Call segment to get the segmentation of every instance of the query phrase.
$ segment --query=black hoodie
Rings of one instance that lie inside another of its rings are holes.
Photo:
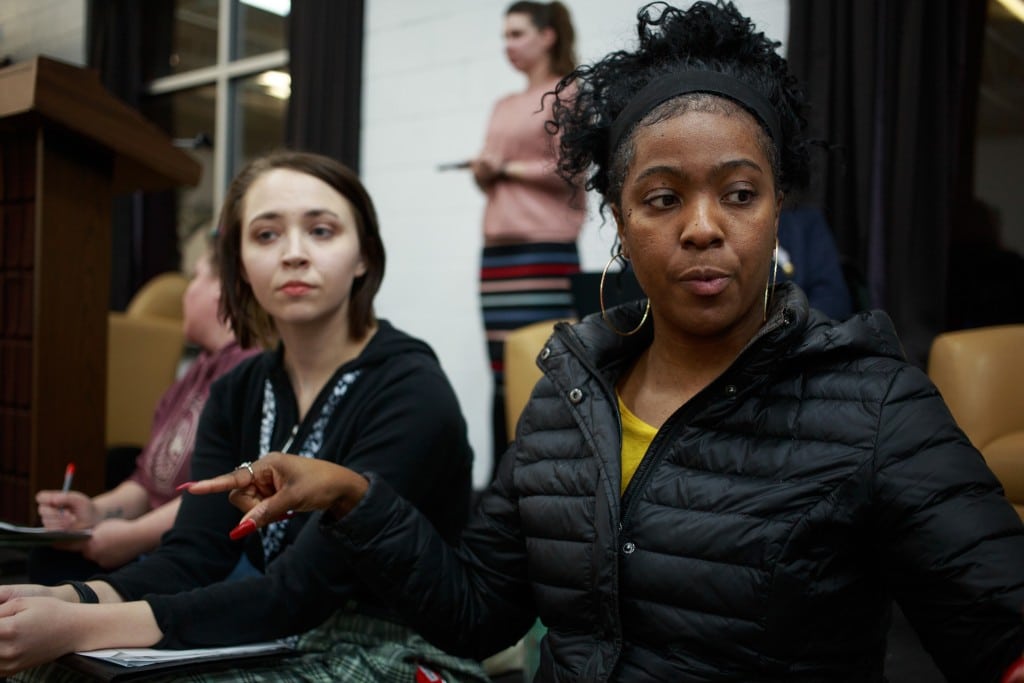
[[[150,556],[103,578],[126,600],[147,599],[164,634],[157,647],[205,647],[261,641],[309,630],[343,606],[375,617],[389,614],[353,580],[336,545],[324,539],[316,521],[320,513],[298,515],[289,523],[284,550],[267,566],[265,575],[223,582],[248,546],[248,553],[262,563],[257,534],[243,543],[230,540],[228,534],[242,516],[222,495],[185,495],[174,526]],[[356,471],[374,471],[419,508],[443,536],[456,539],[467,517],[471,484],[472,454],[467,440],[465,424],[454,393],[430,347],[383,322],[359,357],[341,366],[312,405],[293,442],[301,443],[336,381],[342,374],[360,371],[327,424],[318,457],[345,465]],[[296,400],[282,365],[283,348],[251,358],[214,384],[199,427],[191,477],[198,480],[222,474],[260,456],[261,413],[267,379],[276,396],[277,414],[270,443],[279,450],[298,421]]]

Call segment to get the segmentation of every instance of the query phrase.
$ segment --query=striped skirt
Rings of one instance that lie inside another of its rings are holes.
[[[575,316],[569,276],[581,271],[576,243],[535,243],[530,244],[485,247],[482,256],[480,287],[482,311],[491,368],[496,378],[500,380],[503,372],[503,342],[510,330],[538,321]]]
[[[570,275],[580,272],[579,254],[575,243],[531,243],[485,247],[482,256],[480,286],[482,312],[490,364],[495,388],[493,418],[495,464],[508,443],[504,418],[504,375],[503,363],[504,341],[510,330],[535,322],[551,319],[576,317],[570,287]]]

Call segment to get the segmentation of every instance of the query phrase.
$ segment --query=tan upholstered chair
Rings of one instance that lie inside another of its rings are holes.
[[[512,330],[506,338],[504,348],[505,408],[507,431],[508,435],[514,435],[516,423],[532,392],[534,386],[541,376],[541,372],[536,363],[536,359],[544,344],[553,332],[554,325],[562,319],[553,319],[534,323]]]
[[[1024,519],[1024,325],[1009,325],[973,329],[940,334],[934,341],[929,355],[928,374],[939,389],[958,424],[975,446],[981,451],[990,467],[1001,482],[1009,499]]]
[[[189,280],[177,273],[166,273],[157,276],[144,285],[132,299],[124,313],[112,312],[108,313],[108,348],[106,440],[107,447],[124,446],[142,447],[148,441],[154,412],[159,399],[174,381],[184,347],[182,324],[182,297]]]
[[[158,317],[180,322],[183,316],[182,305],[182,297],[190,282],[184,275],[172,271],[157,275],[144,284],[132,298],[125,311],[127,315],[134,317]]]

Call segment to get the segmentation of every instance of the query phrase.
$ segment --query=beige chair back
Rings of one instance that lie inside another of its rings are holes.
[[[135,317],[158,317],[180,322],[183,318],[182,301],[183,295],[189,283],[188,278],[177,272],[165,272],[154,277],[142,286],[132,298],[126,309],[127,315]]]
[[[149,439],[155,409],[164,392],[173,384],[184,347],[182,299],[189,280],[175,271],[155,276],[135,294],[124,313],[112,312],[108,313],[108,350],[106,438],[106,446],[144,446]]]
[[[972,442],[983,454],[989,466],[1000,480],[1010,500],[1024,519],[1024,325],[1008,325],[973,329],[940,334],[934,341],[929,355],[928,374],[939,390],[958,424]]]
[[[108,315],[108,354],[106,440],[107,446],[143,446],[148,442],[155,409],[161,397],[174,381],[178,364],[182,356],[184,341],[181,323],[159,318],[138,318],[111,311]]]
[[[534,387],[542,374],[536,363],[537,357],[546,342],[553,332],[554,325],[563,319],[553,319],[534,323],[511,331],[506,338],[504,346],[505,408],[507,432],[510,436],[515,434],[515,427]]]

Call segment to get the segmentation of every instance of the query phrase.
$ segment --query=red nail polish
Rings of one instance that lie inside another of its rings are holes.
[[[197,483],[196,481],[187,481],[175,487],[175,490],[178,492],[189,489],[193,485]]]
[[[246,519],[240,523],[229,533],[229,537],[233,540],[238,540],[256,531],[256,524],[250,519]]]
[[[1024,677],[1024,656],[1014,662],[1006,671],[1001,679],[1001,683],[1015,683]]]

